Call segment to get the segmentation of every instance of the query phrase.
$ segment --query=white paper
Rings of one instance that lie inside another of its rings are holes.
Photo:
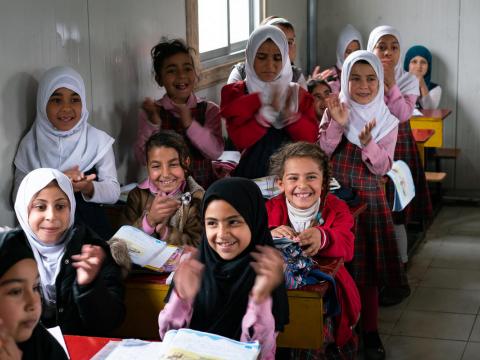
[[[62,347],[67,355],[67,356],[70,360],[70,357],[63,335],[59,326],[54,327],[46,329],[49,331],[49,332],[57,341]]]
[[[415,187],[410,169],[406,163],[400,160],[398,160],[393,163],[392,168],[387,174],[392,180],[395,186],[395,191],[394,202],[392,210],[395,211],[402,211],[415,196]]]
[[[413,112],[412,116],[423,116],[423,114],[419,109],[415,108]]]
[[[112,352],[104,359],[109,360],[158,360],[162,359],[163,350],[164,346],[162,342],[149,342],[140,340],[132,339],[125,339],[118,344]],[[96,359],[94,360],[100,360],[100,358]]]
[[[241,157],[241,153],[237,151],[224,151],[220,157],[215,161],[219,161],[226,162],[228,161],[233,162],[237,164],[239,163]]]

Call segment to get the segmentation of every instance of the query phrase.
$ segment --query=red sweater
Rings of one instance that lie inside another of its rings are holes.
[[[349,262],[353,258],[354,252],[354,236],[352,232],[354,221],[349,209],[345,202],[337,198],[335,195],[329,194],[326,198],[324,207],[321,212],[325,224],[317,226],[326,236],[327,243],[325,247],[319,251],[316,256],[327,257],[342,257],[345,262]],[[356,324],[359,318],[361,306],[359,293],[354,281],[343,265],[338,271],[335,277],[337,285],[337,293],[341,307],[341,313],[335,320],[335,341],[338,346],[342,346],[352,337],[352,332],[351,327]],[[285,197],[283,193],[267,201],[266,205],[268,216],[269,228],[274,228],[283,225],[290,225],[288,215]]]
[[[254,144],[266,134],[268,129],[258,123],[255,117],[262,105],[261,100],[258,93],[250,94],[246,93],[246,85],[243,80],[223,86],[221,93],[221,114],[226,120],[227,131],[229,136],[239,151],[247,149]],[[299,90],[299,106],[298,110],[300,117],[297,121],[285,127],[285,129],[293,141],[306,141],[314,143],[317,139],[318,135],[318,122],[314,110],[312,96],[301,87]]]

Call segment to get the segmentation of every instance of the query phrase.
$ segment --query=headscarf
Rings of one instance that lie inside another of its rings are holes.
[[[395,67],[395,79],[398,87],[403,95],[413,95],[420,96],[419,88],[419,84],[417,78],[413,75],[409,73],[404,71],[402,67],[401,54],[399,60]],[[386,35],[390,35],[394,36],[397,40],[399,44],[401,52],[402,47],[400,34],[397,29],[387,25],[382,25],[384,26],[379,26],[372,30],[369,37],[367,48],[367,50],[373,53],[374,49],[380,38]]]
[[[34,259],[33,252],[27,244],[22,234],[14,230],[4,232],[0,233],[0,278],[12,267],[18,262],[25,259]],[[22,236],[17,236],[20,234]]]
[[[274,89],[279,90],[281,102],[285,102],[288,90],[292,87],[292,105],[290,109],[293,113],[298,112],[298,100],[299,84],[291,82],[292,78],[292,68],[288,53],[288,43],[283,31],[275,26],[269,25],[263,25],[255,29],[251,34],[247,44],[246,50],[245,65],[246,77],[245,82],[249,93],[259,93],[263,104],[267,105],[271,103]],[[259,79],[255,71],[254,66],[255,57],[259,47],[269,38],[276,44],[280,51],[282,58],[282,68],[277,78],[270,82],[265,82]],[[274,125],[277,114],[262,113]]]
[[[348,140],[359,147],[362,147],[358,136],[366,124],[375,118],[376,120],[376,126],[371,130],[372,139],[377,142],[397,127],[399,122],[397,118],[391,114],[384,101],[384,78],[382,65],[378,57],[372,53],[364,50],[359,50],[349,55],[343,65],[341,77],[341,90],[339,95],[340,101],[347,104],[349,108],[348,125],[344,132]],[[379,83],[378,93],[370,103],[363,105],[357,103],[351,99],[348,85],[350,74],[354,64],[360,60],[365,60],[371,65],[377,75]]]
[[[27,174],[20,184],[15,203],[15,212],[20,225],[23,230],[32,249],[38,266],[44,298],[50,302],[55,301],[55,281],[61,267],[60,263],[65,252],[66,244],[71,237],[76,205],[72,185],[68,177],[56,169],[46,168],[39,168]],[[56,244],[50,245],[44,244],[36,235],[29,224],[29,212],[32,201],[38,192],[44,188],[55,179],[59,187],[66,195],[70,203],[70,209],[69,228],[63,235]]]
[[[59,66],[52,68],[45,72],[40,81],[37,93],[36,117],[31,129],[22,140],[14,161],[16,167],[22,172],[26,174],[32,170],[44,167],[53,168],[65,171],[78,165],[82,172],[91,170],[98,161],[103,158],[115,140],[105,133],[93,127],[87,123],[89,113],[86,104],[85,86],[80,74],[70,67]],[[54,128],[47,115],[46,107],[51,95],[59,88],[67,88],[77,93],[82,101],[82,111],[80,120],[73,128],[67,131],[61,131]]]
[[[421,56],[426,60],[428,64],[428,68],[426,73],[424,76],[424,80],[429,90],[431,90],[438,85],[432,82],[431,81],[431,77],[432,57],[431,52],[425,47],[420,45],[416,45],[411,47],[407,52],[405,56],[404,63],[404,69],[407,73],[409,70],[409,65],[411,60],[417,56]]]
[[[250,264],[254,260],[250,255],[257,245],[275,246],[268,228],[267,213],[260,190],[253,181],[242,178],[225,178],[215,182],[210,186],[205,194],[202,205],[202,215],[204,219],[206,207],[211,201],[220,199],[224,200],[237,210],[245,220],[250,229],[252,238],[250,243],[244,251],[232,260],[225,261],[210,247],[204,230],[199,248],[201,262],[206,265],[202,277],[202,285],[194,303],[193,314],[190,328],[213,333],[239,340],[241,335],[241,323],[247,309],[249,294],[254,284],[256,274]],[[288,302],[284,283],[272,292],[273,307],[272,312],[275,319],[275,331],[281,331],[288,322]]]
[[[363,48],[362,37],[359,31],[351,24],[347,24],[341,31],[337,42],[336,53],[337,60],[336,65],[338,69],[341,69],[345,60],[344,56],[346,49],[352,41],[358,41],[361,50]]]

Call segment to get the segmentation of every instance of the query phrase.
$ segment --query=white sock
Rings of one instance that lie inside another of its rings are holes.
[[[408,240],[405,225],[401,224],[403,225],[394,225],[395,232],[397,243],[399,253],[402,263],[407,263],[408,261]]]

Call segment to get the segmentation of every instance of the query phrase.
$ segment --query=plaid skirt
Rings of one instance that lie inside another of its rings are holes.
[[[427,183],[423,166],[421,162],[416,144],[411,131],[410,122],[408,121],[399,124],[397,142],[395,152],[394,159],[404,161],[410,168],[415,186],[415,196],[412,200],[402,212],[394,212],[394,221],[398,224],[407,224],[411,222],[421,222],[430,223],[433,219],[433,213],[431,199]],[[389,180],[387,186],[387,196],[392,209],[395,189],[392,181]]]
[[[388,205],[385,189],[381,177],[373,174],[361,160],[361,149],[344,138],[331,157],[333,176],[339,181],[342,186],[352,188],[359,197],[360,202],[367,204],[367,209],[357,217],[355,224],[355,242],[354,259],[346,266],[358,286],[381,286],[385,285],[398,286],[408,283],[404,269],[399,256],[391,210]]]

